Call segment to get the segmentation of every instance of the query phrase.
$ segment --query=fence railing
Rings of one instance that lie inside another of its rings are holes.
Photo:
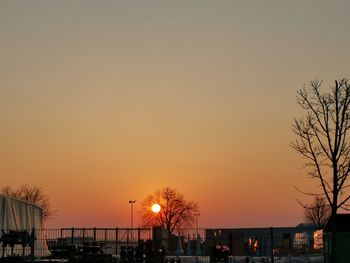
[[[213,262],[223,260],[234,262],[246,262],[254,258],[256,263],[263,259],[267,262],[281,262],[282,259],[289,258],[289,262],[323,262],[323,246],[322,239],[316,233],[315,229],[309,228],[253,228],[229,229],[223,228],[197,229],[182,229],[170,234],[166,229],[156,228],[63,228],[59,229],[35,229],[11,231],[7,229],[1,231],[0,238],[1,257],[16,256],[23,256],[39,258],[51,257],[58,248],[82,248],[87,245],[98,245],[103,253],[112,255],[119,260],[124,257],[150,256],[146,253],[159,253],[173,262],[176,258],[182,258],[182,262]]]

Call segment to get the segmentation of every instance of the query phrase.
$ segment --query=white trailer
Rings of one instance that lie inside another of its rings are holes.
[[[8,256],[13,254],[15,255],[19,255],[23,253],[26,255],[31,254],[34,250],[34,256],[47,256],[50,254],[47,246],[46,237],[43,235],[44,231],[42,231],[43,225],[43,212],[41,208],[36,205],[25,202],[8,196],[0,195],[0,236],[2,240],[0,257]],[[33,239],[34,249],[32,250],[29,246],[24,248],[17,244],[13,247],[5,242],[4,240],[6,236],[11,238],[11,235],[21,231],[26,231]],[[4,243],[6,246],[3,250]]]

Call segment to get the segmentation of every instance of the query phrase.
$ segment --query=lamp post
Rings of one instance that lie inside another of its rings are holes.
[[[196,214],[193,215],[196,217],[196,233],[197,231],[196,235],[197,233],[197,239],[199,235],[198,220],[199,215],[200,217],[200,213],[196,213]]]
[[[127,236],[127,241],[128,239],[127,243],[129,243],[129,232],[130,232],[130,236],[131,240],[133,240],[133,236],[132,232],[133,226],[133,205],[135,204],[136,200],[129,200],[129,202],[131,206],[131,225],[130,230],[131,231],[127,231],[128,235]]]
[[[133,206],[136,201],[137,200],[129,200],[129,202],[131,206],[131,230],[133,227]]]
[[[201,256],[200,239],[199,233],[198,222],[198,218],[200,215],[201,214],[197,213],[193,215],[196,217],[196,230],[197,234],[196,241],[196,249],[195,253],[196,257],[196,262],[199,262],[198,256]]]

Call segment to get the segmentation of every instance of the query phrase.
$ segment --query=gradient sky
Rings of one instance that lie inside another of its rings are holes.
[[[293,137],[291,130],[292,118],[301,114],[296,104],[296,91],[315,78],[324,79],[326,87],[337,78],[350,77],[350,44],[349,19],[350,2],[313,0],[303,1],[119,1],[4,1],[0,3],[0,167],[1,185],[38,184],[49,194],[53,208],[58,210],[56,216],[46,224],[51,227],[70,226],[128,226],[130,221],[128,199],[142,200],[147,194],[166,186],[175,187],[189,199],[197,201],[201,207],[200,226],[214,227],[292,226],[302,221],[302,211],[294,198],[302,198],[293,186],[314,190],[317,182],[305,178],[305,171],[301,170],[303,160],[288,146]]]

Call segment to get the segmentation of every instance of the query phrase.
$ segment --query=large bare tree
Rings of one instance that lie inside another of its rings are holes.
[[[298,90],[297,95],[297,101],[300,106],[305,112],[304,116],[294,121],[293,130],[296,135],[296,139],[292,144],[293,148],[306,159],[305,165],[309,176],[316,179],[320,186],[321,192],[312,194],[317,195],[321,195],[325,197],[331,209],[332,248],[336,247],[336,222],[335,218],[339,208],[347,209],[350,196],[348,189],[350,185],[348,181],[350,170],[350,150],[349,139],[350,117],[350,82],[346,79],[335,80],[335,84],[330,86],[329,90],[325,92],[321,89],[323,82],[318,80],[311,81],[309,87]],[[336,253],[332,253],[332,262],[337,263],[337,258]]]
[[[52,210],[50,203],[49,198],[44,192],[41,187],[35,185],[33,186],[28,185],[24,184],[25,185],[22,185],[17,188],[12,188],[12,187],[8,185],[1,187],[0,192],[0,194],[6,195],[26,202],[34,204],[38,206],[43,209],[43,216],[44,220],[46,220],[51,217],[56,212]]]
[[[142,222],[144,226],[161,226],[167,229],[169,233],[173,233],[177,230],[183,227],[187,227],[192,226],[195,220],[195,216],[199,211],[199,207],[196,202],[190,201],[185,200],[184,196],[180,193],[174,189],[167,187],[148,195],[141,203],[142,209]],[[151,208],[154,203],[160,204],[161,210],[157,213],[152,212]]]

